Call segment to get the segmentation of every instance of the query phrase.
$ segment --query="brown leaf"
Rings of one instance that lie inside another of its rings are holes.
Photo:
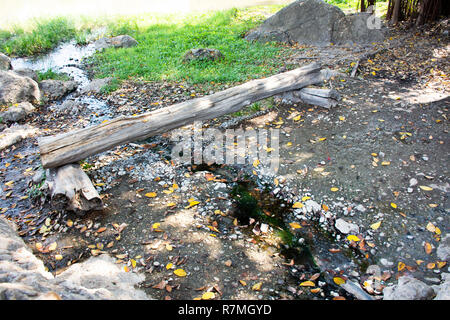
[[[166,285],[166,281],[164,280],[161,281],[161,282],[151,287],[153,288],[161,290],[165,289]]]

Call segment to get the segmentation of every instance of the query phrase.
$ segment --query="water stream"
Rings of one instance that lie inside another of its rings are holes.
[[[66,74],[71,78],[78,83],[77,90],[69,94],[59,101],[51,102],[49,106],[56,109],[65,102],[70,100],[74,101],[77,105],[83,105],[91,112],[90,123],[95,124],[108,119],[112,118],[112,113],[109,106],[105,101],[98,99],[93,96],[89,96],[83,93],[85,88],[91,83],[87,72],[83,66],[84,60],[95,53],[96,49],[93,43],[83,46],[77,45],[75,41],[67,42],[62,44],[49,53],[36,57],[29,57],[12,59],[12,63],[13,69],[20,69],[27,68],[39,72],[44,72],[51,70],[56,73],[62,73]]]

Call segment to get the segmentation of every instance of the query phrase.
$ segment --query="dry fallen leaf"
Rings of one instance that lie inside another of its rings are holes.
[[[258,282],[260,283],[257,283],[252,286],[252,290],[256,291],[260,291],[261,290],[262,282]]]
[[[207,300],[214,299],[215,297],[215,293],[213,292],[207,292],[202,295],[202,300]]]
[[[182,269],[176,269],[174,272],[174,274],[180,277],[184,277],[188,274]]]

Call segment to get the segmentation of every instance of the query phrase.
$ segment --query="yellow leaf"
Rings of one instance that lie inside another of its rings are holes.
[[[195,206],[201,202],[197,201],[193,201],[195,200],[191,201],[190,201],[188,206],[185,207],[185,209],[191,208],[191,207]]]
[[[173,246],[169,244],[166,244],[166,250],[171,251],[173,250]]]
[[[301,115],[299,115],[293,118],[294,121],[299,121],[301,119]]]
[[[426,242],[424,246],[425,251],[427,254],[431,254],[432,250],[432,247],[430,243]]]
[[[398,265],[398,271],[402,271],[406,266],[405,263],[401,262],[399,262]]]
[[[125,272],[129,272],[129,268],[126,266],[124,266],[124,270]]]
[[[344,278],[338,277],[334,277],[333,280],[337,285],[341,285],[345,283],[347,281],[343,279]]]
[[[54,251],[57,247],[57,243],[55,242],[53,242],[48,248],[49,251]]]
[[[429,207],[434,208],[435,208],[439,205],[437,204],[429,204]]]
[[[348,237],[347,235],[347,239],[350,241],[354,241],[357,242],[361,240],[356,236],[354,235],[349,235]]]
[[[166,266],[167,271],[168,270],[172,268],[173,266],[173,264],[172,263],[168,263]]]
[[[134,259],[130,259],[131,264],[134,269],[136,266],[136,261]]]
[[[380,221],[378,222],[377,222],[373,224],[370,226],[373,230],[377,230],[380,226],[381,225],[381,221]]]
[[[207,300],[214,299],[215,297],[215,293],[213,292],[207,292],[202,295],[202,300]]]
[[[428,263],[426,267],[429,269],[434,269],[436,265],[435,263]]]
[[[419,186],[422,190],[426,191],[430,191],[434,189],[428,186]]]
[[[332,187],[330,190],[333,192],[336,192],[340,189],[336,187]]]
[[[391,202],[391,204],[390,204],[392,208],[396,209],[397,207],[397,205],[396,204]]]
[[[314,288],[309,290],[311,291],[309,292],[313,293],[317,293],[321,291],[321,289],[319,288]]]
[[[304,196],[303,198],[302,196],[302,201],[305,201],[310,199],[312,198],[308,196]]]
[[[152,226],[152,229],[158,229],[159,228],[161,224],[158,222],[156,224],[155,222]]]
[[[288,224],[294,229],[297,229],[302,228],[301,225],[295,222],[292,222]]]
[[[73,225],[73,221],[69,219],[66,223],[66,224],[68,227],[72,227]]]
[[[188,274],[182,269],[176,269],[174,272],[174,274],[180,277],[184,277]]]
[[[437,264],[438,268],[440,268],[444,267],[447,263],[448,262],[442,261],[438,261]]]
[[[311,281],[305,281],[301,283],[300,282],[300,286],[305,287],[314,287],[315,285],[315,283]]]
[[[303,204],[299,202],[295,202],[292,207],[293,208],[302,208],[303,206]]]
[[[260,283],[257,283],[252,286],[252,290],[257,291],[261,290],[262,282],[258,282]]]
[[[240,282],[242,286],[246,286],[248,284],[243,280],[239,280],[239,282]]]
[[[165,205],[168,207],[176,206],[176,203],[174,202],[170,202]]]
[[[384,161],[380,164],[384,166],[390,165],[390,161]]]
[[[429,222],[426,227],[427,230],[434,233],[436,231],[436,227],[430,222]]]
[[[339,116],[339,120],[341,121],[345,121],[343,120],[347,119],[343,116]]]
[[[259,159],[255,159],[257,160],[254,160],[253,165],[255,168],[260,164],[260,163]]]
[[[59,261],[63,259],[63,256],[58,254],[54,256],[55,260]]]
[[[145,196],[151,198],[155,197],[158,195],[154,192],[148,192],[150,193],[146,193]]]

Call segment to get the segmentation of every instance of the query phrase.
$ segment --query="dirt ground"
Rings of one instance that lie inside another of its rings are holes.
[[[240,166],[209,165],[191,166],[176,165],[169,160],[172,143],[167,134],[118,148],[87,159],[83,166],[103,197],[106,209],[81,217],[55,210],[36,190],[30,193],[33,175],[40,170],[39,154],[35,137],[27,139],[1,152],[0,175],[3,186],[0,192],[1,212],[19,225],[21,235],[52,272],[58,273],[70,264],[105,252],[114,256],[127,272],[143,272],[147,279],[140,286],[156,299],[276,299],[355,299],[338,285],[339,279],[359,283],[373,298],[379,298],[383,288],[402,274],[411,274],[429,284],[440,283],[440,272],[447,271],[448,265],[435,256],[440,237],[449,232],[448,128],[450,43],[431,28],[415,32],[396,30],[385,44],[363,48],[328,47],[324,48],[298,47],[298,54],[287,61],[290,66],[300,66],[316,61],[348,75],[360,55],[387,47],[377,54],[361,60],[356,77],[337,77],[325,85],[336,89],[343,96],[338,106],[330,110],[314,107],[277,104],[262,115],[239,123],[235,127],[280,128],[280,167],[276,175],[266,175],[251,163]],[[121,88],[107,96],[96,96],[109,102],[115,114],[131,114],[163,107],[172,103],[209,93],[185,84],[165,83],[125,82]],[[89,124],[82,109],[79,114],[56,114],[44,105],[31,124],[39,128],[39,135],[54,134]],[[279,222],[284,228],[256,219],[242,218],[239,200],[232,192],[239,185],[244,186],[264,213]],[[352,241],[333,226],[339,217],[357,225],[359,229]],[[376,283],[370,271],[379,266],[381,283]],[[234,118],[227,116],[207,124],[217,126]],[[302,202],[303,209],[292,209],[294,202]],[[291,236],[287,241],[280,229]]]

